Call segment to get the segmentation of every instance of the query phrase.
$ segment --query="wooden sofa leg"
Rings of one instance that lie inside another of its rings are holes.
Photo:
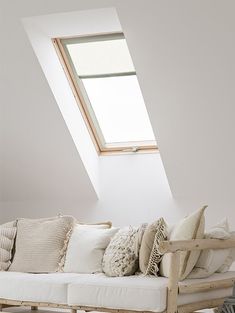
[[[34,311],[38,310],[38,306],[31,306],[31,310]]]
[[[177,307],[178,289],[179,274],[180,256],[180,252],[176,251],[178,252],[172,253],[171,254],[170,259],[171,257],[170,264],[170,272],[168,285],[167,304],[167,313],[177,313],[178,309]]]
[[[3,305],[1,303],[0,305],[0,311],[4,310],[3,309]]]
[[[77,310],[75,309],[71,309],[71,311],[69,312],[73,313],[77,313]]]

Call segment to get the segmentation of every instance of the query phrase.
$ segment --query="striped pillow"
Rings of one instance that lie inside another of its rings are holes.
[[[16,221],[15,221],[5,224],[1,225],[0,228],[0,271],[6,271],[9,267],[11,263],[12,253],[13,248],[14,244],[14,240],[16,235]]]

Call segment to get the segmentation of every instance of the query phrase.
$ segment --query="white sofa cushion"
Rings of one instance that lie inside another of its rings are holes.
[[[62,273],[42,274],[35,274],[12,272],[0,272],[0,298],[11,300],[27,301],[40,302],[45,302],[59,304],[67,304],[67,294],[68,284],[72,282],[77,281],[79,274]]]
[[[98,224],[98,229],[96,226],[82,225],[76,225],[74,228],[69,242],[65,261],[64,272],[77,273],[90,273],[102,272],[102,261],[105,250],[110,242],[111,239],[119,229],[115,228],[103,229]]]
[[[207,249],[201,251],[199,258],[193,270],[188,276],[188,278],[201,278],[208,277],[217,271],[222,265],[225,261],[229,255],[231,249]],[[229,228],[228,224],[227,219],[223,219],[221,222],[214,226],[205,234],[205,238],[214,239],[229,239],[231,236],[229,232]]]
[[[160,277],[137,275],[125,277],[108,277],[101,273],[100,274],[90,275],[80,275],[78,281],[68,285],[68,305],[78,305],[82,306],[129,310],[161,312],[166,309],[167,290],[168,278]],[[179,295],[178,302],[179,305],[191,303],[203,300],[213,299],[230,296],[233,288],[227,288],[201,293]],[[213,274],[210,278],[193,280],[185,280],[181,283],[185,283],[189,282],[194,283],[219,279],[223,279],[231,277],[235,277],[235,272],[228,272],[224,274]]]

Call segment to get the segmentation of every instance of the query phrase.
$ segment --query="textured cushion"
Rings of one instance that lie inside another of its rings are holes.
[[[205,205],[203,208],[187,216],[176,225],[173,230],[170,236],[170,240],[180,240],[201,239],[204,237],[204,232],[205,224],[204,211],[206,207]],[[200,251],[184,251],[180,253],[180,262],[179,277],[182,281],[191,272],[197,261],[200,255]],[[170,271],[170,254],[165,254],[161,262],[160,269],[160,273],[162,276],[169,277]]]
[[[159,226],[159,219],[148,225],[147,226],[144,232],[140,247],[139,254],[139,268],[142,273],[146,273],[148,267],[150,255],[153,247],[155,236]]]
[[[227,257],[223,263],[220,267],[216,272],[220,273],[224,273],[228,271],[229,271],[230,268],[235,260],[235,248],[228,249],[229,251],[229,253]],[[234,231],[230,233],[232,239],[235,239],[235,231]]]
[[[0,271],[6,271],[9,267],[11,263],[12,254],[12,250],[14,245],[14,241],[16,233],[16,221],[14,221],[1,225],[0,228]]]
[[[117,234],[113,237],[104,254],[103,261],[102,265],[104,273],[109,276],[121,276],[132,275],[138,268],[138,262],[139,240],[139,234],[143,232],[139,232],[139,228],[134,228],[130,227],[128,228],[124,228],[119,230]]]
[[[156,226],[157,229],[154,240],[151,253],[149,259],[148,265],[146,270],[144,274],[149,275],[155,275],[157,276],[159,270],[158,266],[163,256],[158,250],[160,241],[166,240],[167,238],[167,226],[163,218],[160,218]]]
[[[20,301],[28,301],[49,303],[62,304],[67,304],[67,298],[68,284],[77,281],[79,274],[63,273],[37,274],[24,273],[12,272],[0,272],[0,298],[4,299]]]
[[[202,278],[207,277],[211,275],[216,272],[225,261],[229,255],[230,251],[229,249],[207,249],[201,251],[200,256],[194,268],[190,274],[189,274],[188,278]],[[205,238],[216,239],[226,239],[230,238],[229,228],[228,223],[226,218],[219,223],[211,228],[205,235]]]
[[[101,308],[100,311],[104,308],[143,311],[163,312],[166,308],[168,278],[151,276],[137,275],[125,277],[108,277],[100,273],[101,274],[89,275],[81,275],[76,282],[69,284],[68,289],[68,304],[72,305],[91,306]],[[180,295],[179,294],[178,305],[184,304],[221,297],[231,296],[232,288],[227,288],[225,289],[220,289],[208,292]],[[209,279],[195,280],[189,280],[195,282],[212,281],[214,280],[235,277],[235,272],[230,272],[223,274],[214,274]],[[188,283],[187,279],[182,283]]]
[[[68,216],[58,217],[46,219],[19,219],[17,226],[16,249],[13,261],[10,267],[10,271],[38,273],[52,272],[61,271],[63,267],[64,258],[70,233],[73,227],[74,221],[73,217]]]
[[[72,233],[68,246],[64,268],[64,272],[85,273],[91,273],[102,272],[102,260],[104,252],[109,243],[111,239],[115,234],[119,230],[116,228],[104,229],[97,225],[90,226],[86,225],[76,225]]]

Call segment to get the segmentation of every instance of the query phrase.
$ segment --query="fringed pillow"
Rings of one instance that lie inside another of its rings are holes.
[[[148,265],[146,270],[144,274],[147,275],[153,275],[157,276],[158,274],[159,268],[158,266],[163,256],[164,255],[159,252],[159,243],[162,241],[167,239],[168,232],[167,229],[167,225],[162,217],[157,221],[156,226],[156,231],[154,240],[151,253],[149,259]]]
[[[12,264],[8,270],[12,271],[34,273],[46,273],[63,271],[63,269],[67,247],[74,224],[74,218],[70,216],[57,216],[59,217],[44,219],[19,219],[17,226],[17,234],[15,248],[15,253]]]

